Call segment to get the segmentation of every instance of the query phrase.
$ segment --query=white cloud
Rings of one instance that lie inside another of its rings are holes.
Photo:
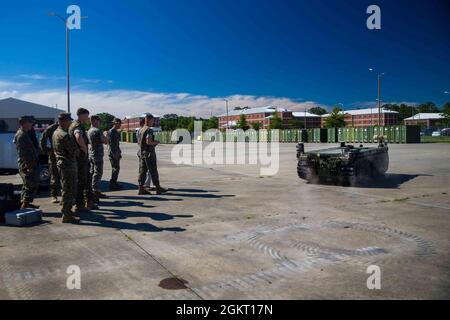
[[[260,96],[246,95],[234,95],[226,97],[211,97],[204,95],[195,95],[187,93],[170,93],[152,92],[132,90],[113,90],[97,91],[73,90],[71,94],[71,100],[72,112],[80,106],[88,108],[92,113],[107,112],[119,117],[123,117],[129,115],[141,114],[144,112],[151,112],[158,115],[162,115],[170,113],[175,113],[181,115],[188,115],[200,117],[208,117],[212,114],[216,116],[225,112],[225,103],[224,99],[228,99],[230,110],[238,106],[260,107],[269,105],[288,108],[294,110],[304,110],[305,106],[308,109],[315,106],[328,107],[321,104],[310,101],[295,101],[291,99],[283,97]],[[0,98],[11,96],[21,99],[45,105],[52,106],[58,105],[60,109],[66,107],[66,91],[63,89],[51,89],[53,90],[17,91],[7,90],[0,93]]]
[[[65,77],[59,76],[51,76],[39,74],[21,74],[16,77],[19,78],[31,80],[61,80],[65,79]]]
[[[0,89],[12,90],[17,88],[29,85],[29,83],[20,82],[16,82],[0,80]]]

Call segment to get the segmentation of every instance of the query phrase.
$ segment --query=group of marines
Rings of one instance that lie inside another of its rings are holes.
[[[90,116],[88,109],[80,108],[77,111],[77,120],[73,120],[70,113],[60,113],[57,123],[46,128],[38,142],[34,129],[35,119],[31,116],[24,116],[19,119],[20,127],[15,136],[14,141],[17,150],[19,173],[23,181],[21,200],[21,209],[39,207],[32,204],[39,185],[39,155],[41,151],[48,155],[48,160],[50,176],[50,195],[52,203],[59,203],[58,196],[61,190],[62,223],[78,223],[80,219],[80,213],[98,209],[100,199],[107,196],[101,192],[100,185],[103,173],[104,145],[109,144],[109,159],[111,164],[112,172],[108,187],[112,191],[121,190],[122,186],[118,182],[122,153],[120,147],[120,137],[121,119],[113,119],[112,128],[104,133],[101,128],[101,118],[97,115]],[[139,160],[139,195],[151,194],[150,181],[152,182],[157,194],[162,194],[168,191],[160,186],[155,147],[160,143],[154,139],[154,134],[152,129],[154,118],[149,112],[141,116],[141,126],[138,132]],[[86,131],[86,126],[90,121],[90,129]]]

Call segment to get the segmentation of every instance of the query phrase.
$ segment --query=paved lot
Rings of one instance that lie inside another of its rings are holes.
[[[36,201],[45,211],[45,224],[23,229],[0,226],[0,299],[258,299],[357,299],[450,298],[450,144],[409,145],[391,145],[391,166],[385,182],[371,187],[344,187],[328,185],[308,185],[296,177],[295,144],[285,144],[280,146],[280,172],[274,177],[261,177],[257,166],[245,165],[221,166],[175,166],[170,160],[171,145],[158,147],[160,174],[163,185],[172,189],[168,195],[138,196],[136,189],[137,166],[135,145],[124,144],[121,178],[128,190],[108,193],[109,198],[102,201],[101,210],[82,215],[82,225],[62,225],[58,216],[58,206],[50,204],[45,196]],[[368,290],[366,268],[373,264],[378,265],[382,271],[381,290]],[[68,290],[66,270],[71,264],[81,267],[81,290]],[[105,180],[110,179],[109,163],[106,163]],[[16,177],[0,177],[1,181],[18,181]],[[328,145],[307,145],[307,149],[328,147]]]

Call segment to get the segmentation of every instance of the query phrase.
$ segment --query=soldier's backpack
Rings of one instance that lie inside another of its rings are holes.
[[[6,225],[15,226],[20,226],[18,227],[30,225],[38,223],[42,221],[42,210],[36,209],[22,209],[14,211],[10,212],[5,213],[5,219]]]
[[[19,209],[21,205],[20,200],[20,192],[15,192],[13,184],[6,184],[2,183],[0,186],[0,223],[3,223],[5,220],[5,215],[7,212],[14,211]]]

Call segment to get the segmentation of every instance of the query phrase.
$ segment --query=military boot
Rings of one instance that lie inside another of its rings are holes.
[[[157,188],[156,186],[156,191],[157,195],[160,195],[165,193],[169,190],[167,189],[166,189],[160,186],[158,186]]]
[[[151,192],[148,190],[143,186],[139,186],[138,196],[139,195],[151,195]]]
[[[98,191],[95,192],[95,197],[98,199],[103,199],[107,198],[107,195],[102,193]]]
[[[51,203],[56,204],[60,203],[59,202],[58,198],[56,196],[52,196],[51,199]]]
[[[63,213],[62,223],[66,223],[77,224],[80,222],[80,219],[76,217],[71,213],[65,212],[67,213]]]
[[[89,201],[88,199],[86,206],[88,210],[98,210],[99,208],[99,207],[95,201],[95,199],[90,199]]]
[[[20,209],[39,209],[39,206],[34,205],[31,203],[27,201],[23,201]]]
[[[118,184],[114,181],[110,180],[109,184],[109,188],[111,191],[115,191],[120,190]]]
[[[75,204],[75,209],[73,210],[77,213],[84,212],[88,212],[89,210],[89,208],[81,204]]]

